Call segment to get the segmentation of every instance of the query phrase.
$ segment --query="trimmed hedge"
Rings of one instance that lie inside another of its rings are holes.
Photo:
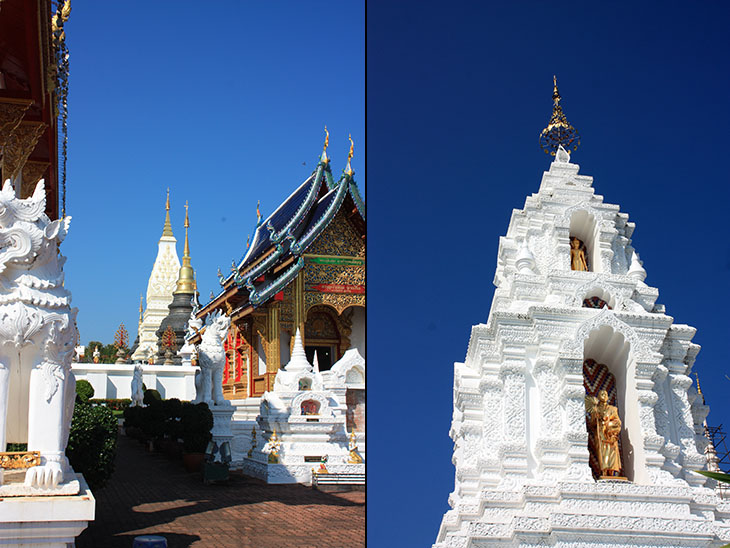
[[[117,420],[113,415],[112,410],[104,406],[93,406],[87,403],[76,402],[74,410],[66,454],[75,471],[83,474],[91,488],[102,487],[111,476],[114,470],[114,460],[117,448],[117,437],[118,425]]]
[[[92,385],[87,381],[82,379],[76,382],[76,388],[77,400],[85,403],[89,401],[94,395],[94,390]]]

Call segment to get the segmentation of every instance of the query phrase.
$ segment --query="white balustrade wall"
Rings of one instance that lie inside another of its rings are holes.
[[[73,363],[72,367],[76,380],[87,380],[95,390],[93,398],[112,399],[131,398],[131,386],[135,364],[115,364]],[[193,366],[169,365],[143,365],[143,381],[147,389],[156,389],[164,399],[176,398],[185,401],[189,401],[195,399],[195,373],[200,368]]]

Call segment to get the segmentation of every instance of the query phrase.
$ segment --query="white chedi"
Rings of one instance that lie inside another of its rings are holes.
[[[707,464],[697,447],[703,447],[703,422],[709,410],[695,391],[690,375],[700,348],[691,341],[696,329],[676,322],[657,301],[658,290],[645,284],[646,273],[630,241],[635,227],[617,205],[608,204],[593,191],[593,178],[579,174],[579,167],[560,149],[536,193],[528,196],[523,209],[514,211],[506,234],[500,239],[494,283],[496,287],[487,323],[473,326],[465,361],[454,365],[454,408],[450,435],[454,441],[455,488],[449,497],[450,510],[444,515],[435,546],[439,548],[482,546],[636,547],[717,546],[730,541],[730,507],[705,486],[707,479],[695,472]],[[592,471],[585,407],[586,385],[601,388],[610,382],[613,375],[616,404],[621,419],[622,479],[603,479]],[[571,237],[583,242],[588,270],[571,270]]]
[[[43,179],[38,183],[31,198],[19,199],[9,179],[0,190],[0,286],[3,290],[0,296],[0,447],[5,448],[7,442],[28,443],[28,451],[40,451],[41,464],[28,469],[25,478],[26,487],[50,489],[73,478],[73,472],[64,453],[68,438],[75,397],[75,380],[70,368],[77,337],[75,322],[77,310],[70,307],[71,295],[64,287],[63,265],[66,259],[57,250],[67,233],[71,217],[51,221],[45,213],[46,199]]]
[[[230,406],[229,402],[224,398],[222,390],[222,381],[225,364],[225,352],[223,342],[227,336],[231,318],[219,312],[209,318],[210,322],[202,336],[201,342],[196,348],[198,356],[198,362],[201,369],[199,383],[196,382],[196,394],[195,403],[204,402],[211,406],[215,405],[222,406]]]

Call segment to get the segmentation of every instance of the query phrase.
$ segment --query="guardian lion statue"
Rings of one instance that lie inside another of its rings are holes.
[[[71,217],[51,221],[45,213],[46,199],[43,180],[38,183],[31,198],[19,199],[9,179],[0,191],[0,450],[4,451],[7,442],[28,444],[28,451],[40,451],[41,463],[26,470],[25,481],[26,486],[48,489],[75,478],[65,455],[75,398],[75,379],[71,371],[71,362],[78,335],[75,323],[77,309],[70,308],[71,294],[63,287],[64,275],[62,269],[65,259],[57,249],[67,234]]]
[[[231,318],[218,312],[206,328],[200,344],[196,346],[198,357],[198,363],[201,369],[199,387],[194,403],[205,402],[210,406],[215,405],[228,405],[222,393],[222,380],[225,363],[225,352],[223,342],[227,336]]]

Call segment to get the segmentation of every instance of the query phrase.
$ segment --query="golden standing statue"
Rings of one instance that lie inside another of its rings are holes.
[[[616,407],[608,404],[608,393],[602,389],[598,394],[598,398],[588,395],[585,400],[586,410],[588,417],[588,426],[593,429],[594,437],[593,448],[600,467],[601,477],[612,477],[621,476],[621,461],[618,441],[621,430],[621,421]]]
[[[571,269],[575,271],[588,271],[588,269],[585,252],[585,245],[581,240],[575,237],[570,237],[571,253]]]

